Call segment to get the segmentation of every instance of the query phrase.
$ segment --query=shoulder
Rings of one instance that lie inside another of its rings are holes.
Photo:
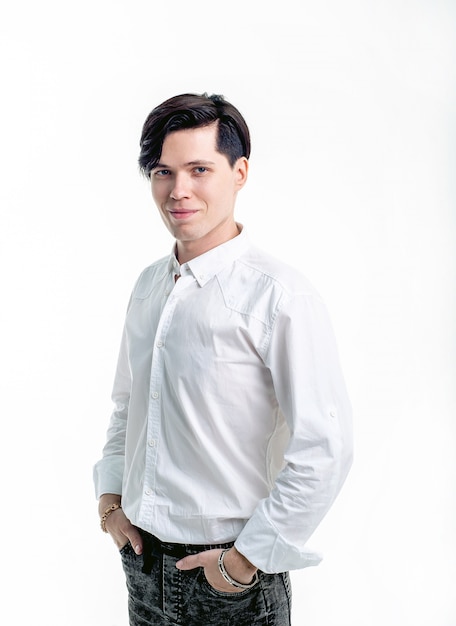
[[[256,281],[260,280],[263,285],[289,296],[298,295],[306,295],[319,297],[317,290],[309,279],[300,269],[288,264],[269,253],[257,247],[252,247],[237,260],[239,272],[251,278],[249,279]]]
[[[240,313],[262,321],[266,326],[271,327],[279,314],[291,311],[298,301],[321,300],[320,296],[309,280],[300,270],[283,262],[272,255],[258,248],[251,247],[236,259],[235,263],[218,275],[218,280],[226,305]]]

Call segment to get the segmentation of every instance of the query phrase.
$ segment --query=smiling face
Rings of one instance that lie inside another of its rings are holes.
[[[248,161],[243,156],[231,167],[226,156],[216,150],[217,122],[208,126],[175,131],[167,135],[164,141],[159,162],[150,173],[152,192],[153,197],[165,224],[177,242],[178,259],[181,264],[229,240],[238,234],[234,216],[234,210],[237,193],[247,181]]]

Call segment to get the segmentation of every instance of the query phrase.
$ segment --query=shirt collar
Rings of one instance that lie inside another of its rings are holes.
[[[178,275],[180,274],[180,266],[176,256],[176,244],[174,244],[173,249],[169,258],[168,263],[168,271]]]
[[[168,269],[176,274],[184,275],[189,272],[193,275],[201,288],[218,273],[231,264],[245,252],[250,246],[250,242],[247,234],[240,223],[238,225],[241,232],[237,236],[180,266],[175,255],[176,250],[175,245],[169,260]]]

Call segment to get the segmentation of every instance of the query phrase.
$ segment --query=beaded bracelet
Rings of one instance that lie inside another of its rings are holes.
[[[258,574],[256,571],[252,581],[248,584],[244,584],[237,581],[230,576],[227,571],[224,565],[224,557],[226,553],[231,548],[227,548],[222,551],[218,559],[218,564],[219,570],[226,582],[233,586],[237,588],[244,589],[249,589],[253,587],[258,581]]]
[[[106,533],[108,532],[106,528],[106,521],[110,514],[114,511],[122,508],[120,504],[118,503],[113,503],[107,508],[101,516],[100,521],[100,525],[102,530]]]

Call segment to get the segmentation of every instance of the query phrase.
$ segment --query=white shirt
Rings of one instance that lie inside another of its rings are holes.
[[[239,236],[180,266],[173,254],[144,269],[135,285],[128,308],[113,393],[114,408],[101,461],[95,465],[94,476],[97,498],[104,493],[122,494],[122,508],[131,522],[167,542],[207,544],[236,540],[236,548],[261,570],[272,573],[317,564],[322,558],[306,546],[307,541],[329,509],[349,472],[352,456],[351,410],[325,305],[310,283],[297,271],[252,246],[243,230]]]

